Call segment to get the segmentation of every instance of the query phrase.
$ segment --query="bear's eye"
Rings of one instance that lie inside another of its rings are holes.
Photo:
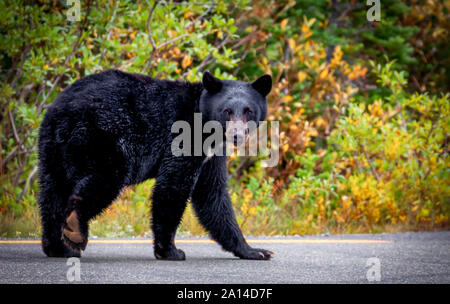
[[[244,110],[244,114],[247,115],[251,115],[253,113],[247,106]]]
[[[232,114],[232,110],[230,109],[226,109],[222,112],[227,115],[231,115]]]

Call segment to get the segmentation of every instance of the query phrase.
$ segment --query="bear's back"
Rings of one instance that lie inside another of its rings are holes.
[[[89,75],[78,80],[64,90],[56,99],[53,104],[58,105],[73,102],[102,102],[115,101],[116,99],[131,93],[139,88],[143,84],[130,74],[115,70],[109,70],[104,72]]]
[[[63,91],[59,95],[48,109],[41,125],[40,136],[41,141],[66,143],[75,138],[82,145],[87,143],[90,137],[94,142],[104,135],[108,136],[115,142],[123,141],[128,143],[132,141],[137,143],[154,142],[156,138],[166,141],[170,138],[171,125],[178,120],[190,120],[196,110],[198,100],[202,90],[202,84],[194,83],[156,79],[144,75],[132,74],[115,70],[109,70],[101,73],[89,75],[78,80]],[[79,141],[82,137],[83,141]]]

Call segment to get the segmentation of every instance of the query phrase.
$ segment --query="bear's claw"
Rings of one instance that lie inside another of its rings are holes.
[[[236,254],[239,258],[243,259],[260,260],[269,260],[274,254],[274,252],[268,250],[262,249],[252,248],[250,248],[243,253]]]

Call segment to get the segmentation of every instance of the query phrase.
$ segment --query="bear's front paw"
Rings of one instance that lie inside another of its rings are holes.
[[[159,260],[170,260],[174,261],[179,260],[185,260],[185,254],[182,250],[178,249],[174,246],[167,249],[158,248],[158,246],[155,246],[155,252],[154,250],[155,257]]]
[[[237,256],[242,259],[261,260],[269,260],[274,254],[274,252],[263,249],[253,248],[249,248],[242,252],[236,253],[236,257]]]

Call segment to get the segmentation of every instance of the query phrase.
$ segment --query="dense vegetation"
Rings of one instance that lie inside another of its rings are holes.
[[[253,80],[264,72],[273,75],[274,85],[269,98],[269,120],[279,120],[281,128],[280,148],[280,161],[275,168],[263,168],[258,157],[230,157],[230,190],[240,224],[246,234],[307,234],[325,232],[376,232],[448,228],[450,212],[450,98],[448,93],[450,56],[449,52],[450,8],[448,1],[382,1],[380,21],[367,22],[365,1],[323,0],[291,1],[246,0],[232,1],[80,1],[80,21],[68,21],[66,1],[36,1],[6,0],[0,2],[0,64],[0,136],[1,160],[0,175],[0,236],[38,236],[39,214],[37,203],[37,134],[40,122],[47,107],[63,89],[80,77],[110,68],[147,74],[153,77],[199,81],[204,70],[212,71],[219,78]],[[113,206],[92,223],[92,234],[102,236],[143,235],[149,232],[150,196],[153,180],[135,187],[127,188]],[[203,233],[189,206],[180,229],[185,233]]]

